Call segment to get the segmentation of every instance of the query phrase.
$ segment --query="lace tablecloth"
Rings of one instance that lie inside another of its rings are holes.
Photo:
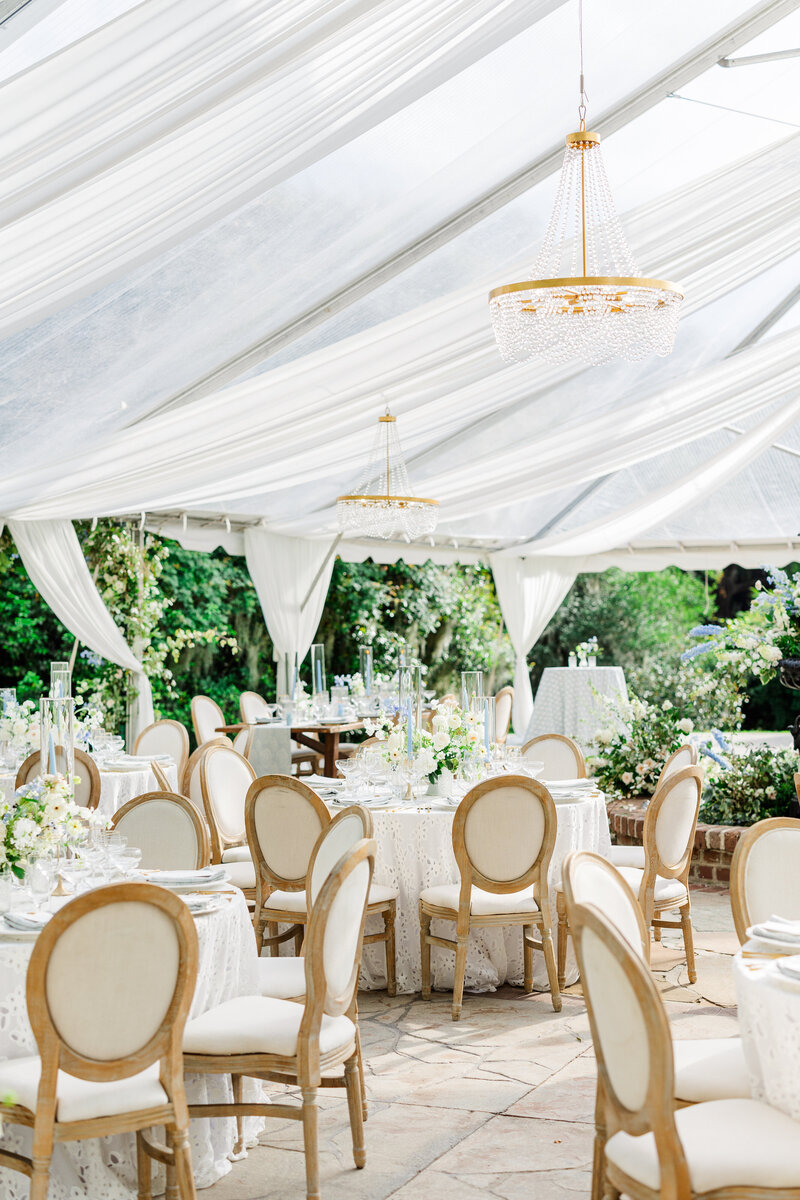
[[[199,969],[191,1017],[236,996],[257,992],[256,952],[252,924],[242,892],[236,891],[218,912],[195,918],[199,944]],[[54,1150],[48,1200],[134,1200],[136,1193],[135,1135],[129,1134],[58,1145]],[[33,942],[14,942],[0,939],[0,1059],[20,1057],[38,1053],[28,1018],[25,997],[25,980]],[[208,1187],[231,1169],[230,1157],[236,1137],[235,1119],[192,1120],[191,1125],[191,1147],[193,1168],[197,1187]],[[228,1076],[187,1076],[187,1094],[190,1102],[201,1103],[233,1099]],[[0,1167],[0,1196],[5,1200],[28,1200],[29,1183],[25,1176]],[[30,1130],[6,1124],[0,1145],[30,1154]],[[252,1144],[264,1121],[248,1117],[246,1125],[247,1140]],[[244,1081],[251,1099],[261,1094],[257,1080]]]
[[[733,960],[733,971],[738,1003],[738,1020],[750,1077],[750,1085],[753,1097],[780,1109],[800,1122],[800,985],[780,974],[774,961],[743,958],[738,953]]]
[[[161,790],[150,768],[127,771],[114,771],[100,770],[101,790],[99,809],[110,817],[130,799],[150,791]],[[0,776],[0,792],[6,796],[13,794],[15,774],[3,772]],[[174,764],[164,767],[171,786],[177,790],[177,769]]]
[[[405,809],[393,811],[373,810],[374,832],[377,845],[375,881],[398,889],[396,933],[397,988],[402,994],[421,990],[421,981],[418,903],[422,890],[438,884],[459,882],[459,874],[452,847],[453,811]],[[583,848],[607,855],[611,848],[605,798],[597,791],[581,802],[557,804],[558,828],[550,872],[553,939],[556,935],[555,884],[560,881],[561,863],[569,851]],[[483,928],[470,933],[466,988],[487,992],[506,982],[523,983],[522,933],[520,928]],[[386,986],[384,947],[381,943],[366,946],[360,986],[369,990]],[[432,952],[432,980],[434,988],[453,989],[454,954],[434,946]],[[547,977],[542,953],[534,953],[534,986],[547,988]],[[452,924],[433,922],[433,931],[449,937],[455,936]],[[370,918],[368,933],[381,930],[380,918]],[[567,983],[575,982],[578,973],[570,962]]]
[[[624,673],[621,667],[597,667],[593,668],[548,668],[544,670],[535,697],[533,714],[524,740],[547,733],[559,733],[574,738],[584,749],[599,729],[610,723],[594,691],[615,700],[627,700],[627,691]]]

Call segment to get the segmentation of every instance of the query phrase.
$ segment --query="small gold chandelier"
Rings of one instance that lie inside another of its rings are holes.
[[[357,492],[337,497],[337,516],[340,533],[345,536],[412,540],[435,531],[438,518],[438,501],[413,496],[406,466],[396,429],[396,420],[387,407],[385,414],[378,419],[378,430],[366,471]]]
[[[496,341],[505,362],[519,362],[538,357],[555,364],[574,362],[597,365],[618,357],[634,362],[654,353],[666,357],[673,349],[683,294],[677,285],[663,280],[641,277],[617,216],[600,149],[600,134],[586,129],[586,100],[583,65],[582,4],[579,0],[580,86],[579,131],[567,135],[565,154],[554,207],[531,279],[497,287],[490,292],[489,307]]]

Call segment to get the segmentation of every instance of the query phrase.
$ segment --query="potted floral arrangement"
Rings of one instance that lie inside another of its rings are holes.
[[[0,801],[0,819],[2,823],[2,839],[0,843],[0,869],[8,869],[19,878],[24,878],[26,865],[34,858],[53,848],[73,844],[83,838],[86,828],[83,818],[84,812],[74,801],[74,785],[62,775],[43,775],[18,789],[11,799]]]
[[[595,736],[589,761],[599,786],[606,794],[619,798],[652,796],[662,769],[670,755],[684,743],[694,728],[693,720],[667,698],[660,704],[649,703],[633,695],[626,702],[615,702],[605,699],[609,720],[608,726],[599,730]]]
[[[712,742],[700,749],[716,766],[707,774],[700,813],[701,820],[714,824],[745,826],[769,817],[798,815],[794,779],[797,763],[796,753],[789,749],[757,745],[736,752],[719,731],[714,730]]]
[[[603,653],[596,636],[595,635],[583,642],[577,644],[574,653],[578,659],[578,663],[580,667],[592,667],[596,666],[596,661]]]
[[[0,718],[0,746],[11,747],[15,759],[21,760],[39,746],[40,725],[38,706],[32,699],[20,703],[14,699],[7,702]]]

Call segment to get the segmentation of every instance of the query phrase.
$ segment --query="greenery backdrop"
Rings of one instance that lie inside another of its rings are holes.
[[[109,520],[78,527],[85,553],[104,598],[131,645],[144,657],[152,680],[156,710],[189,724],[189,701],[198,691],[213,696],[230,720],[237,714],[239,691],[250,689],[274,696],[272,647],[244,560],[218,550],[210,554],[189,551],[121,523]],[[429,666],[428,679],[441,692],[454,689],[461,669],[482,668],[492,691],[511,681],[514,660],[488,567],[354,563],[336,561],[318,638],[325,643],[330,675],[357,670],[359,643],[373,643],[377,668],[393,666],[401,639]],[[605,654],[603,661],[621,665],[639,695],[657,702],[670,694],[688,631],[696,623],[728,615],[747,604],[757,574],[734,567],[710,578],[708,592],[702,575],[672,568],[651,574],[617,572],[580,576],[535,651],[532,673],[534,689],[545,666],[564,664],[568,653],[579,642],[596,633]],[[7,532],[0,539],[0,686],[17,686],[19,699],[35,698],[45,692],[50,660],[69,657],[74,642],[33,589]],[[76,687],[101,699],[115,723],[125,718],[121,671],[79,647],[75,671]],[[784,729],[800,706],[797,698],[775,683],[750,689],[745,726]]]

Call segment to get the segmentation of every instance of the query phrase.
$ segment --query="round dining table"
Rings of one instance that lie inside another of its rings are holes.
[[[422,891],[435,885],[459,883],[460,877],[452,846],[452,827],[456,805],[423,799],[417,807],[371,808],[377,851],[374,881],[398,890],[395,932],[397,989],[402,994],[421,990],[419,899]],[[601,791],[592,791],[575,801],[557,803],[556,841],[549,872],[550,902],[554,945],[556,933],[555,887],[560,882],[562,861],[571,850],[586,849],[608,856],[611,844],[605,799]],[[523,984],[522,932],[519,926],[477,928],[470,933],[465,985],[468,990],[491,991],[504,983]],[[386,986],[385,949],[381,943],[365,946],[360,988],[377,990]],[[432,956],[432,984],[435,989],[452,990],[455,955],[434,945]],[[545,990],[549,987],[542,953],[534,953],[534,988]],[[434,922],[432,931],[453,938],[453,924]],[[569,947],[567,983],[575,982],[578,973]],[[367,925],[367,932],[380,932],[383,919],[374,916]],[[344,796],[339,805],[330,805],[333,815],[348,801]]]
[[[147,792],[160,790],[160,786],[149,767],[138,766],[129,768],[99,768],[101,787],[98,809],[110,817],[128,801]],[[13,796],[16,772],[3,771],[0,775],[0,793],[7,798]],[[163,763],[163,768],[172,787],[178,791],[177,768],[174,763]]]
[[[543,671],[535,697],[533,713],[524,737],[524,742],[543,734],[558,733],[571,737],[584,748],[588,747],[600,728],[612,722],[604,706],[604,699],[616,704],[627,701],[627,689],[624,673],[621,667],[603,666],[582,668],[547,668]]]
[[[758,944],[749,942],[733,958],[733,972],[738,1005],[738,1020],[753,1097],[783,1111],[800,1122],[800,979],[789,978],[781,972],[776,956],[759,957]]]
[[[257,957],[252,922],[242,891],[230,887],[220,898],[216,911],[194,916],[199,946],[198,977],[189,1017],[196,1016],[234,997],[257,993]],[[135,1200],[137,1191],[135,1134],[124,1134],[56,1145],[52,1161],[48,1200]],[[37,1047],[28,1018],[25,991],[27,969],[36,935],[11,932],[0,917],[0,1060],[37,1054]],[[202,1118],[190,1122],[192,1164],[197,1188],[209,1187],[231,1169],[237,1122],[232,1118]],[[186,1075],[188,1103],[219,1103],[233,1100],[229,1075]],[[19,1173],[0,1167],[0,1196],[5,1200],[28,1200],[29,1180]],[[30,1154],[30,1129],[6,1123],[3,1127],[0,1148]],[[246,1143],[253,1145],[265,1122],[260,1118],[245,1118]],[[247,1100],[261,1099],[261,1084],[255,1080],[244,1080]],[[163,1168],[153,1163],[154,1194],[164,1188]]]

